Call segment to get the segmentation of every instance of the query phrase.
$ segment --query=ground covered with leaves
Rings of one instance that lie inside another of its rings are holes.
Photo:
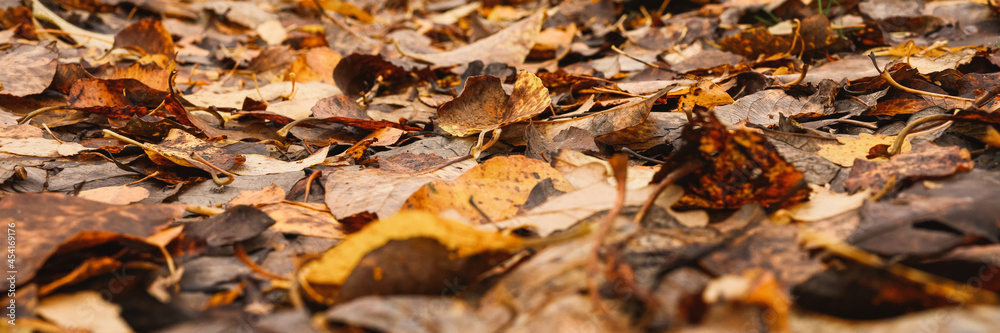
[[[315,332],[334,331],[436,332],[689,331],[990,331],[1000,326],[1000,133],[1000,53],[1000,10],[990,1],[855,0],[491,1],[269,0],[254,1],[0,0],[0,223],[7,229],[5,331]]]

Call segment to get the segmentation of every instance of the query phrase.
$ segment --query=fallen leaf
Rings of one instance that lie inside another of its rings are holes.
[[[325,176],[326,192],[325,200],[335,218],[340,219],[360,213],[369,212],[375,213],[379,216],[391,216],[397,213],[403,205],[406,199],[425,184],[438,179],[453,180],[476,164],[471,161],[464,161],[447,166],[436,171],[425,173],[420,173],[416,170],[408,172],[392,172],[379,169],[345,170],[340,170]],[[428,167],[435,167],[442,164],[439,163]]]
[[[488,37],[450,51],[431,54],[422,54],[399,49],[405,56],[429,63],[439,68],[460,65],[465,65],[474,61],[479,60],[485,63],[502,63],[516,67],[523,63],[538,35],[545,17],[544,11],[540,11]]]
[[[974,166],[968,150],[954,146],[944,147],[938,146],[931,143],[924,143],[914,148],[911,152],[893,156],[887,161],[878,162],[876,161],[858,160],[852,168],[850,174],[845,182],[845,188],[852,192],[865,187],[875,190],[881,189],[891,177],[895,177],[897,185],[907,180],[916,180],[930,178],[945,177],[956,173],[971,171]]]
[[[308,283],[316,285],[341,285],[366,254],[379,248],[393,240],[402,240],[422,238],[434,239],[446,248],[457,258],[466,257],[489,251],[512,251],[520,249],[523,245],[522,240],[516,237],[493,232],[480,231],[471,226],[443,219],[429,213],[417,211],[404,211],[390,218],[380,220],[370,224],[360,231],[351,235],[335,247],[323,254],[322,258],[305,265],[305,278]]]
[[[804,175],[783,159],[763,136],[745,129],[730,132],[712,113],[696,108],[695,116],[682,135],[686,143],[656,174],[653,180],[657,182],[670,172],[691,161],[702,161],[702,166],[675,182],[685,188],[685,195],[678,202],[677,206],[717,209],[735,209],[752,202],[765,206],[778,205],[786,207],[805,199],[808,193],[804,180]]]
[[[717,106],[732,104],[734,101],[730,95],[726,91],[716,84],[709,80],[702,80],[695,86],[690,88],[689,92],[680,98],[680,105],[683,110],[689,110],[696,105],[702,106],[711,109]]]
[[[648,116],[655,102],[670,90],[671,86],[643,98],[637,98],[625,103],[606,110],[575,118],[563,120],[541,121],[531,122],[537,131],[548,137],[555,137],[560,133],[573,127],[587,130],[595,136],[601,136],[641,124]],[[524,133],[528,123],[511,125],[502,137],[505,141],[515,144],[523,144]]]
[[[993,172],[977,171],[963,173],[941,181],[926,181],[904,190],[892,201],[867,202],[860,210],[861,222],[848,241],[863,249],[885,255],[929,255],[949,250],[962,243],[967,236],[981,238],[995,243],[1000,234],[1000,227],[995,222],[996,211],[1000,204],[998,197],[988,190],[1000,181]]]
[[[789,208],[786,215],[796,221],[807,222],[818,221],[838,215],[847,212],[855,210],[860,207],[871,194],[867,191],[863,191],[853,194],[831,192],[828,188],[811,185],[813,191],[808,201]]]
[[[254,237],[266,230],[276,222],[267,215],[255,207],[243,205],[237,205],[220,214],[201,221],[188,224],[185,229],[187,234],[200,239],[204,239],[209,246],[218,246],[234,244]]]
[[[50,157],[71,156],[90,149],[74,142],[62,143],[55,140],[45,139],[38,136],[33,138],[14,139],[6,138],[0,138],[0,152],[17,155],[43,157]]]
[[[58,53],[54,42],[48,41],[37,45],[23,44],[16,44],[0,52],[0,61],[5,64],[0,70],[0,94],[7,94],[17,96],[24,96],[41,93],[52,81],[56,73]]]
[[[885,136],[878,134],[873,135],[865,133],[861,133],[858,137],[837,137],[838,143],[821,143],[820,148],[816,153],[830,161],[844,167],[850,167],[854,165],[856,160],[864,158],[868,155],[871,148],[877,145],[891,145],[896,138],[895,136]],[[911,150],[911,146],[909,141],[905,141],[901,148],[901,152],[907,152]]]
[[[113,47],[118,48],[136,48],[141,50],[148,55],[155,55],[157,54],[165,56],[165,61],[169,62],[175,57],[175,48],[172,37],[160,20],[144,19],[123,29],[115,36]]]
[[[19,255],[16,277],[19,284],[28,283],[35,274],[37,269],[68,240],[78,235],[90,233],[110,233],[119,237],[133,237],[142,238],[154,234],[157,228],[182,215],[184,211],[184,205],[162,204],[133,204],[125,206],[111,205],[54,193],[36,194],[32,193],[6,195],[0,199],[0,222],[4,225],[14,225],[19,235],[17,239]]]
[[[140,201],[149,197],[150,193],[147,189],[140,187],[115,186],[111,187],[104,187],[81,191],[77,196],[81,198],[111,204],[124,205]]]
[[[81,291],[71,294],[64,294],[56,295],[43,299],[34,310],[39,315],[64,328],[86,330],[95,332],[126,333],[133,331],[121,316],[122,309],[119,305],[109,302],[99,293],[95,291]]]
[[[201,140],[185,131],[177,129],[171,129],[167,137],[159,144],[140,143],[136,142],[146,153],[150,160],[159,165],[177,165],[201,169],[214,175],[220,170],[229,170],[246,159],[241,156],[234,154],[222,148],[219,148],[212,144]]]
[[[520,156],[493,158],[471,169],[452,181],[437,180],[422,187],[411,195],[403,205],[403,209],[421,210],[440,215],[445,211],[453,209],[474,225],[507,219],[516,215],[528,198],[529,194],[536,185],[546,179],[551,179],[555,189],[565,192],[571,191],[572,187],[556,170],[548,166],[545,162]]]
[[[238,175],[260,175],[277,174],[296,171],[300,171],[306,168],[322,163],[329,153],[330,146],[326,146],[309,155],[308,157],[298,161],[283,161],[262,155],[254,154],[248,154],[242,155],[245,160],[242,164],[237,165],[230,169],[231,172]]]
[[[508,124],[528,119],[544,111],[551,103],[548,91],[542,84],[538,76],[522,70],[515,81],[513,92],[509,96],[504,92],[499,78],[492,76],[473,76],[468,79],[465,89],[459,97],[442,105],[438,110],[438,115],[442,130],[456,136],[466,136],[496,129]]]

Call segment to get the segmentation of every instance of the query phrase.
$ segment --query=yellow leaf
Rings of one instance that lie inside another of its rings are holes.
[[[392,217],[371,223],[360,231],[351,235],[340,244],[323,254],[322,258],[305,266],[307,280],[310,284],[337,285],[342,284],[365,255],[393,240],[403,240],[415,238],[433,238],[459,257],[466,257],[489,251],[508,250],[517,250],[523,246],[522,240],[517,237],[494,232],[485,232],[468,225],[440,218],[430,213],[419,211],[404,211]]]
[[[872,147],[876,145],[883,144],[891,145],[896,138],[895,136],[872,135],[872,134],[863,133],[856,137],[838,137],[839,144],[827,143],[820,143],[821,149],[816,153],[834,163],[846,167],[851,167],[857,158],[865,159]],[[909,141],[905,141],[900,152],[901,153],[910,151],[911,147]]]

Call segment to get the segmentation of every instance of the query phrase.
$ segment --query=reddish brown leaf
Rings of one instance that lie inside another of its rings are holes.
[[[719,209],[735,209],[749,203],[758,203],[764,206],[776,205],[786,207],[805,200],[809,192],[805,186],[804,175],[783,159],[762,135],[746,130],[729,131],[711,114],[699,107],[692,122],[684,131],[682,135],[686,143],[676,155],[656,173],[654,181],[661,179],[680,165],[689,161],[701,161],[702,167],[676,182],[684,187],[685,194],[678,202],[677,206]]]
[[[183,215],[184,205],[150,204],[135,204],[124,206],[105,204],[55,193],[45,193],[41,194],[25,193],[23,194],[11,194],[0,198],[0,223],[16,232],[15,238],[17,243],[17,280],[19,285],[28,283],[48,257],[57,251],[64,242],[79,235],[109,233],[124,237],[143,238],[154,234],[159,226]],[[111,242],[114,238],[104,238]]]
[[[943,147],[928,143],[924,143],[915,147],[910,152],[891,157],[889,161],[881,162],[862,160],[856,160],[849,176],[845,183],[845,188],[852,192],[865,187],[876,190],[881,189],[890,177],[896,177],[897,184],[904,180],[911,180],[949,176],[957,172],[968,172],[974,167],[968,150],[954,146]]]
[[[142,50],[148,54],[153,55],[157,54],[166,56],[168,60],[172,60],[175,54],[175,49],[172,37],[160,21],[149,19],[143,19],[137,23],[130,25],[118,33],[115,37],[114,48],[128,48],[133,47]]]

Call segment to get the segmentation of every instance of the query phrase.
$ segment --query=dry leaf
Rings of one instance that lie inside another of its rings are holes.
[[[438,110],[438,115],[442,130],[456,136],[466,136],[496,129],[508,124],[528,119],[544,111],[551,103],[548,91],[537,76],[523,70],[518,75],[514,85],[514,91],[508,96],[503,90],[499,78],[492,76],[473,76],[468,79],[465,89],[459,97],[442,105]]]
[[[861,133],[858,137],[837,137],[839,144],[823,142],[820,149],[817,154],[841,166],[848,167],[853,166],[856,160],[865,158],[869,153],[871,148],[877,145],[891,145],[896,138],[895,136],[885,136],[878,134],[873,135],[865,133]],[[901,152],[908,152],[912,148],[908,140],[902,145]]]
[[[448,210],[455,210],[466,219],[474,224],[479,224],[507,219],[514,216],[525,202],[536,185],[546,179],[551,179],[555,189],[565,192],[571,191],[572,187],[556,170],[548,166],[545,162],[520,156],[493,158],[469,170],[451,182],[438,180],[424,186],[412,194],[403,205],[403,209],[423,210],[436,214],[441,214]]]
[[[520,238],[493,232],[485,232],[464,224],[443,219],[429,213],[417,211],[404,211],[390,218],[377,221],[350,236],[338,245],[324,254],[321,259],[308,264],[303,268],[306,272],[305,279],[309,284],[334,285],[342,284],[364,255],[384,245],[391,240],[403,240],[419,238],[430,238],[436,240],[443,245],[457,257],[465,257],[488,251],[512,251],[520,249],[523,245]]]
[[[421,54],[400,50],[406,56],[432,64],[437,67],[446,67],[466,64],[478,60],[484,63],[502,63],[517,67],[523,63],[540,31],[545,15],[544,11],[540,11],[520,21],[491,36],[450,51],[432,54]]]

